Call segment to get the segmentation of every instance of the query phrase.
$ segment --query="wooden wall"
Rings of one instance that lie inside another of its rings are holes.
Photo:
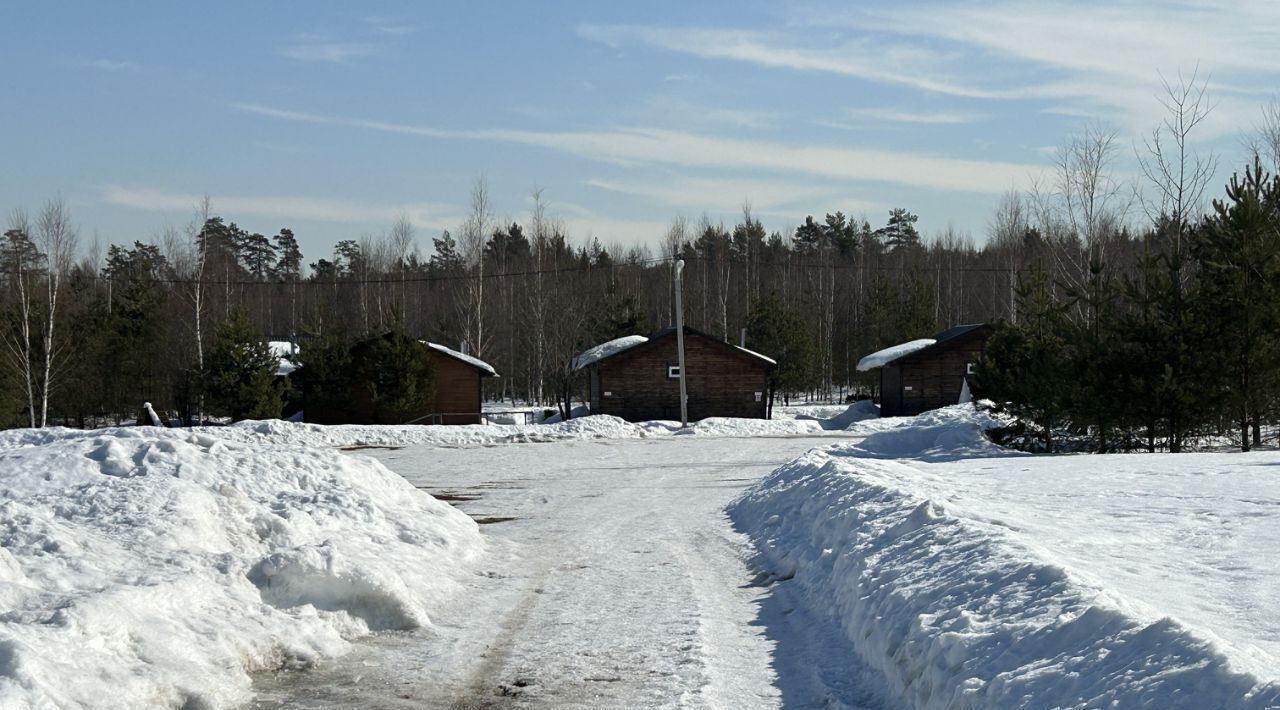
[[[435,370],[435,404],[433,413],[445,414],[442,420],[430,423],[457,424],[481,424],[481,385],[480,371],[475,367],[430,349],[429,354]]]
[[[678,364],[677,339],[674,334],[649,342],[602,361],[592,368],[592,413],[615,415],[629,421],[680,420],[679,379],[668,377],[668,367]],[[685,341],[689,421],[695,421],[709,417],[766,418],[768,366],[753,357],[701,334],[686,331]]]
[[[984,329],[955,338],[956,343],[944,343],[944,347],[932,348],[907,357],[885,367],[882,371],[882,393],[881,416],[908,416],[957,403],[966,377],[968,364],[976,363],[983,350],[989,331]],[[891,381],[896,378],[899,385],[894,393]]]

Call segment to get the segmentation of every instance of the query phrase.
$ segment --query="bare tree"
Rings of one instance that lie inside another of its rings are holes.
[[[1256,157],[1265,165],[1269,167],[1271,174],[1280,174],[1280,97],[1276,97],[1262,107],[1262,117],[1260,122],[1256,125],[1253,133],[1245,136],[1244,141],[1246,147],[1251,156]]]
[[[1181,254],[1182,236],[1193,212],[1200,211],[1205,190],[1216,169],[1216,157],[1211,153],[1202,155],[1194,151],[1189,144],[1191,133],[1206,119],[1213,107],[1207,97],[1207,81],[1198,82],[1198,71],[1185,81],[1180,75],[1176,85],[1162,78],[1163,96],[1159,99],[1167,114],[1144,141],[1143,150],[1134,149],[1140,168],[1154,194],[1138,193],[1138,198],[1150,221],[1158,226],[1167,219],[1174,230],[1174,254]],[[1277,106],[1275,133],[1276,157],[1280,160],[1280,106]]]
[[[1029,229],[1029,217],[1027,208],[1021,194],[1015,190],[1010,190],[1003,195],[989,225],[990,245],[999,252],[1008,270],[1008,291],[1007,314],[1010,322],[1016,324],[1017,320],[1016,286],[1023,242]]]
[[[1079,304],[1078,312],[1089,323],[1095,323],[1096,290],[1099,286],[1098,276],[1105,261],[1107,244],[1120,228],[1129,208],[1126,192],[1110,172],[1116,151],[1116,131],[1095,123],[1089,123],[1077,134],[1071,137],[1057,150],[1051,182],[1035,179],[1030,197],[1041,235],[1054,262],[1052,276],[1074,293],[1091,296]]]
[[[473,271],[474,278],[468,280],[466,290],[464,319],[465,337],[473,355],[481,357],[486,343],[484,329],[483,307],[484,297],[484,249],[488,232],[492,221],[491,207],[487,181],[482,177],[474,182],[471,195],[471,211],[460,230],[459,241],[460,254],[467,268]]]
[[[677,216],[673,220],[662,243],[662,255],[667,261],[667,316],[666,323],[671,324],[675,323],[674,304],[674,274],[675,262],[680,256],[687,239],[688,227],[687,219],[683,216]]]
[[[407,267],[411,255],[415,249],[415,231],[412,223],[407,214],[400,213],[394,221],[388,236],[389,248],[392,265],[400,275],[400,286],[399,307],[402,314],[407,315],[406,288]]]
[[[78,238],[77,232],[71,223],[70,214],[60,196],[49,201],[42,210],[36,222],[35,242],[44,254],[46,262],[46,315],[43,342],[44,355],[39,424],[42,428],[47,425],[48,403],[55,384],[55,361],[61,358],[62,349],[55,339],[55,326],[62,279],[69,271],[74,261]]]

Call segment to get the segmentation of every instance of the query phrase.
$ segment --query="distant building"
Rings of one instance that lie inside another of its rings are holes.
[[[970,391],[975,364],[992,332],[988,324],[973,324],[953,327],[929,339],[916,340],[879,351],[860,359],[857,368],[860,372],[880,368],[881,416],[907,416],[960,402]]]
[[[588,372],[590,388],[590,409],[593,414],[609,414],[631,421],[680,420],[678,339],[675,328],[668,328],[647,336],[629,336],[593,347],[575,358],[573,368]],[[777,363],[766,356],[732,345],[710,335],[685,327],[684,334],[688,419],[694,421],[710,417],[767,418],[768,373]]]
[[[484,378],[497,376],[496,370],[486,362],[436,343],[415,341],[420,350],[420,356],[431,364],[434,375],[433,382],[434,396],[431,402],[420,411],[406,414],[393,421],[378,411],[366,387],[357,385],[352,387],[349,405],[338,410],[306,406],[303,411],[304,421],[327,424],[478,424],[482,422],[482,398],[481,383]],[[372,341],[366,340],[351,347],[351,355],[354,363],[370,356]]]

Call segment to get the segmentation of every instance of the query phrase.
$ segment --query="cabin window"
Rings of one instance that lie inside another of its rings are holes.
[[[966,363],[966,374],[970,375],[975,374],[975,363],[971,362]]]
[[[668,379],[680,379],[680,369],[679,365],[668,365],[667,373]]]

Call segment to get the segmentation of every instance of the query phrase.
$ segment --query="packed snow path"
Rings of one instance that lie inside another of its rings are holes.
[[[750,544],[734,530],[721,509],[744,488],[811,447],[833,443],[830,438],[689,439],[571,442],[450,449],[420,447],[365,450],[421,488],[455,504],[481,522],[490,546],[489,558],[466,591],[424,631],[379,636],[351,654],[308,671],[268,674],[258,677],[256,707],[326,708],[339,707],[671,707],[749,708],[786,706],[877,707],[876,678],[849,666],[854,654],[788,599],[787,582],[764,578],[752,570]]]

